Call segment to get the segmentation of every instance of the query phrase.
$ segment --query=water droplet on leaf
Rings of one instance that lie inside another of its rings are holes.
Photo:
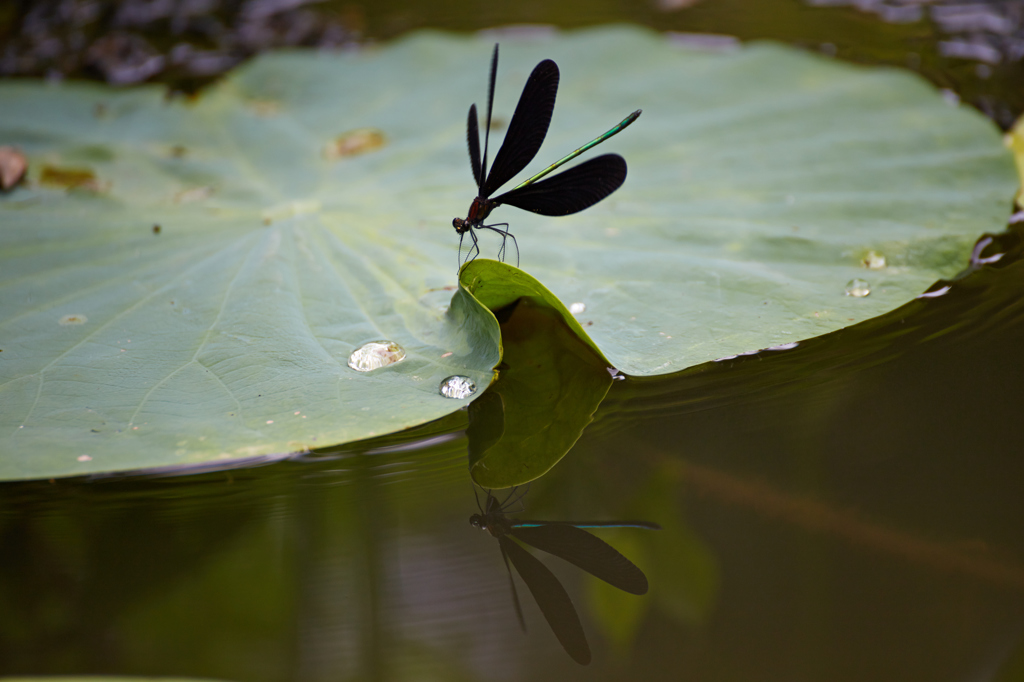
[[[472,395],[476,392],[476,384],[468,377],[455,375],[447,378],[442,381],[439,388],[441,394],[447,398],[462,399],[466,398]]]
[[[862,261],[863,266],[869,269],[876,270],[885,268],[887,263],[884,255],[876,253],[875,251],[869,251],[868,253]]]
[[[348,360],[348,366],[359,372],[367,372],[402,361],[406,355],[404,350],[397,343],[385,340],[369,342],[352,352]]]
[[[871,291],[869,283],[861,279],[852,279],[846,286],[845,293],[847,296],[860,297],[865,297],[869,295]]]

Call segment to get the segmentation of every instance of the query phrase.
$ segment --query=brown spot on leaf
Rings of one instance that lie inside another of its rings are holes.
[[[250,100],[248,103],[249,108],[258,116],[263,117],[272,117],[276,116],[281,112],[282,106],[280,102],[273,100]]]
[[[154,224],[152,227],[152,232],[157,235],[161,233],[162,227],[158,224]]]
[[[380,130],[369,128],[361,128],[342,134],[324,146],[323,154],[326,159],[333,161],[346,157],[354,156],[370,152],[383,147],[386,143],[386,137]]]
[[[69,314],[59,318],[58,323],[63,326],[78,325],[85,324],[89,319],[83,314]]]
[[[10,146],[0,146],[0,189],[5,191],[11,189],[22,180],[27,169],[28,165],[26,157],[21,151],[14,147]]]
[[[66,168],[44,165],[39,180],[41,184],[66,189],[82,189],[97,192],[107,189],[109,185],[100,182],[92,170],[80,168]]]
[[[175,203],[191,203],[201,201],[207,198],[213,194],[214,188],[210,186],[202,186],[184,190],[177,193],[174,197]]]

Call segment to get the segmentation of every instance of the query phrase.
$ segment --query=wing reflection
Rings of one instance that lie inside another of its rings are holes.
[[[546,620],[566,652],[578,663],[585,665],[591,661],[591,652],[576,610],[568,594],[556,577],[544,564],[520,546],[513,538],[567,561],[617,588],[632,594],[641,595],[648,591],[648,581],[642,570],[607,543],[584,529],[589,528],[637,528],[659,530],[660,526],[655,523],[639,521],[566,522],[510,519],[506,514],[511,507],[521,501],[523,495],[514,490],[501,502],[488,491],[486,502],[479,512],[470,517],[471,525],[486,531],[497,539],[509,577],[514,605],[521,626],[525,632],[525,623],[510,566],[510,561],[533,596]]]

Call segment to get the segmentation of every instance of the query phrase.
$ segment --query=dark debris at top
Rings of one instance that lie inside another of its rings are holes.
[[[814,6],[850,6],[876,15],[887,23],[912,23],[928,19],[947,37],[938,44],[942,56],[969,59],[992,65],[1024,60],[1024,0],[807,0],[808,4]]]
[[[21,0],[6,17],[0,15],[0,76],[30,76],[52,78],[87,77],[122,86],[155,79],[189,91],[205,84],[251,56],[270,48],[295,46],[337,48],[358,42],[361,36],[361,18],[355,10],[343,15],[333,15],[308,7],[314,0]]]
[[[804,0],[808,5],[818,7],[850,7],[876,16],[884,22],[894,24],[910,24],[926,22],[935,38],[934,49],[942,61],[937,70],[922,69],[920,63],[909,63],[910,67],[922,72],[939,85],[955,92],[990,118],[1003,129],[1008,129],[1021,114],[1024,76],[1024,0]],[[990,79],[994,81],[987,86],[981,84]]]

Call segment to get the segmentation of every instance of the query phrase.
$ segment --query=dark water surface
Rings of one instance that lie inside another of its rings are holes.
[[[916,299],[894,313],[785,350],[735,358],[663,377],[615,381],[577,445],[551,472],[529,486],[521,516],[556,520],[633,518],[658,522],[664,530],[595,530],[645,571],[652,588],[642,597],[615,591],[559,560],[538,553],[571,594],[595,655],[589,667],[579,667],[561,648],[526,589],[518,583],[529,632],[519,631],[498,543],[467,523],[477,506],[467,468],[467,411],[402,434],[267,465],[186,475],[48,481],[0,485],[0,674],[120,674],[209,677],[254,682],[285,680],[1024,680],[1024,485],[1024,223],[980,251],[986,260],[935,297]],[[927,48],[922,25],[886,24],[873,15],[776,2],[775,36],[799,42],[826,41],[880,61]],[[1010,108],[997,75],[971,78],[964,96]],[[734,24],[690,27],[749,37],[751,16],[732,2]],[[391,13],[388,26],[419,25],[422,7]],[[467,29],[510,18],[470,13]],[[524,4],[521,13],[552,21],[540,5]],[[695,6],[693,17],[715,16],[710,2]],[[443,25],[465,15],[439,10]],[[367,8],[370,26],[382,24]]]

